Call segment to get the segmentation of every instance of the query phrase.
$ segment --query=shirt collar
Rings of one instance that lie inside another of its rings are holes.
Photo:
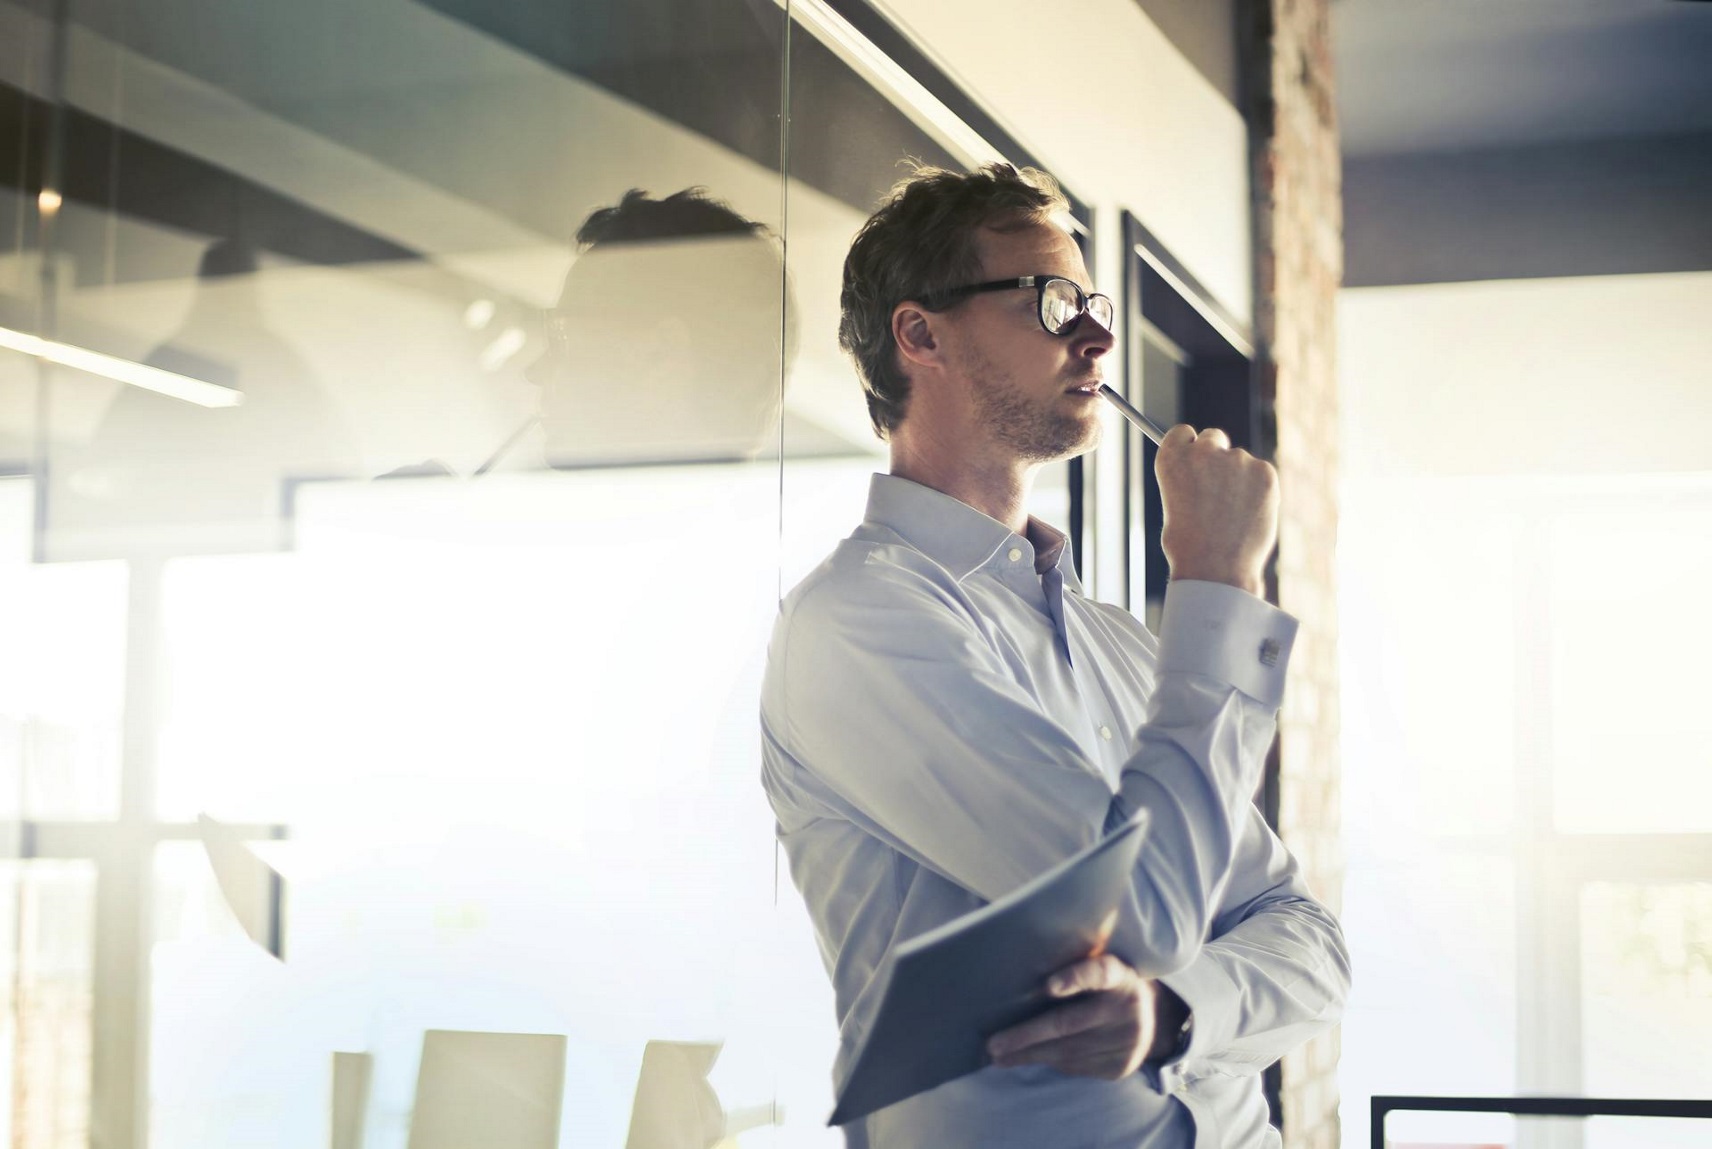
[[[893,531],[961,580],[985,564],[1002,546],[1025,544],[1031,557],[1035,552],[1033,542],[960,500],[910,480],[887,474],[875,474],[871,481],[865,521]],[[1068,573],[1071,569],[1061,533],[1031,516],[1028,533],[1046,544],[1059,539],[1059,550],[1055,564]]]

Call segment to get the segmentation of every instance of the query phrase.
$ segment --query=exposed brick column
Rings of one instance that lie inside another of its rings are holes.
[[[1276,418],[1275,458],[1283,491],[1277,571],[1278,602],[1301,621],[1283,709],[1276,793],[1279,832],[1301,862],[1312,889],[1335,911],[1340,908],[1342,879],[1335,562],[1339,462],[1335,308],[1342,271],[1341,174],[1328,0],[1246,0],[1241,10],[1253,172],[1256,266],[1256,325],[1262,349],[1261,398]],[[1339,1143],[1337,1069],[1338,1039],[1335,1031],[1285,1059],[1281,1076],[1282,1123],[1287,1149],[1336,1149]]]

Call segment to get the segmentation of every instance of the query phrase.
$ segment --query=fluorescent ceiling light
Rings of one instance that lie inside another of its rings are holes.
[[[0,327],[0,347],[210,408],[237,406],[243,402],[242,393],[234,389],[106,354]]]
[[[1006,159],[992,145],[968,126],[908,72],[879,49],[824,0],[775,0],[786,12],[889,101],[916,126],[964,162],[971,165]]]

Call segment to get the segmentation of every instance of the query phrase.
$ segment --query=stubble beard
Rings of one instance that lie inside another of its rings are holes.
[[[977,384],[974,395],[977,418],[992,440],[1007,447],[1021,459],[1031,462],[1052,462],[1084,453],[1095,445],[1099,432],[1098,421],[1077,415],[1058,403],[1063,393],[1046,396],[1030,396],[1018,386],[1013,376],[983,359],[971,364]]]

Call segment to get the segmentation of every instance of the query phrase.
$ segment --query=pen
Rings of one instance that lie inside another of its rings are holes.
[[[1165,432],[1156,423],[1117,393],[1109,384],[1102,383],[1099,389],[1099,394],[1109,401],[1123,414],[1126,419],[1144,434],[1156,445],[1161,445]]]

